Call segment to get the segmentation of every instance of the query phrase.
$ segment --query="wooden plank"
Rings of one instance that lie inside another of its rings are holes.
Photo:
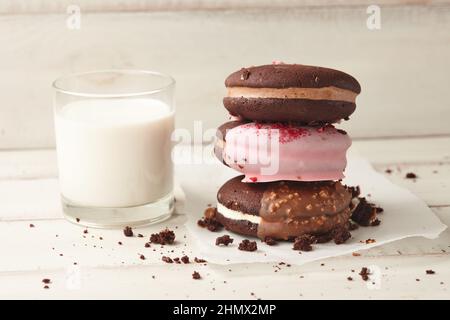
[[[374,3],[370,0],[345,0],[341,1],[325,0],[280,0],[276,1],[268,0],[248,0],[244,1],[236,0],[132,0],[123,1],[119,0],[110,0],[106,1],[98,0],[79,0],[75,3],[85,12],[131,12],[154,11],[204,10],[244,10],[260,8],[272,9],[280,8],[316,7],[331,6],[336,7],[343,6],[347,7],[352,6],[368,6]],[[0,3],[0,14],[15,14],[48,13],[65,12],[68,6],[74,4],[72,0],[47,1],[49,0],[5,0]],[[445,4],[450,1],[446,0],[378,0],[377,4],[383,6],[414,5],[425,5],[429,6],[434,5]]]
[[[352,149],[354,149],[369,160],[372,164],[377,165],[414,164],[429,164],[450,163],[450,137],[430,137],[422,138],[418,137],[416,138],[392,139],[359,140],[353,141]]]
[[[192,131],[195,120],[201,120],[204,129],[215,128],[228,118],[220,100],[224,94],[223,80],[229,73],[243,66],[268,63],[275,59],[291,62],[329,66],[347,71],[360,80],[363,88],[355,115],[341,126],[355,138],[389,136],[415,136],[435,134],[450,134],[446,119],[450,118],[450,92],[447,88],[449,46],[450,6],[408,6],[383,8],[381,30],[375,31],[366,29],[366,12],[360,8],[240,10],[209,12],[205,11],[83,14],[80,30],[66,29],[66,14],[0,15],[0,39],[8,45],[0,51],[0,97],[3,102],[0,111],[0,149],[53,147],[54,143],[50,84],[58,76],[71,72],[110,68],[141,68],[157,70],[173,75],[177,81],[177,126]]]
[[[160,256],[180,257],[185,254],[192,257],[198,256],[199,252],[194,240],[184,226],[186,215],[176,215],[165,223],[134,230],[136,234],[141,233],[144,237],[125,238],[121,230],[113,229],[88,229],[88,233],[84,233],[84,228],[68,223],[62,219],[38,220],[30,218],[23,220],[0,221],[0,251],[6,256],[15,258],[1,260],[0,267],[0,272],[24,271],[41,269],[48,270],[70,266],[75,262],[80,266],[91,267],[103,266],[107,267],[130,266],[154,264],[164,266]],[[396,242],[377,248],[361,251],[361,255],[367,257],[394,256],[400,255],[405,256],[449,256],[450,230],[446,229],[439,238],[433,240],[421,238],[408,239]],[[151,248],[144,247],[150,235],[159,231],[166,226],[176,231],[178,241],[175,245],[162,247],[153,244]],[[450,225],[450,207],[433,209],[439,217],[443,223]],[[140,260],[140,254],[144,254],[147,260]],[[15,246],[10,245],[12,238]]]
[[[375,258],[355,257],[335,258],[296,267],[279,266],[272,264],[262,264],[223,266],[213,265],[201,266],[197,264],[156,266],[152,265],[140,265],[124,267],[78,267],[69,266],[53,269],[44,269],[24,272],[18,271],[0,273],[0,298],[14,299],[12,298],[103,299],[121,298],[128,299],[258,299],[340,299],[344,296],[348,299],[447,299],[450,280],[450,259],[446,256],[408,256]],[[375,273],[368,282],[363,282],[358,274],[362,267],[369,267]],[[42,281],[45,277],[51,279],[50,289],[44,290]],[[194,270],[200,272],[203,279],[196,281],[190,276]],[[429,268],[437,273],[433,275],[424,274]],[[348,281],[346,277],[352,277],[354,281]]]

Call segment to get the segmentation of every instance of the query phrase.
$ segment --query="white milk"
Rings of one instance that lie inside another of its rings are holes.
[[[82,206],[105,207],[124,207],[141,205],[156,201],[172,192],[173,172],[171,157],[171,134],[174,128],[174,114],[167,105],[160,101],[152,99],[93,99],[73,102],[64,106],[57,113],[55,120],[58,163],[61,193],[69,202]]]

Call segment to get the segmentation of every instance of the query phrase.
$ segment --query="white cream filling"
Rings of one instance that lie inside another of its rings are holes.
[[[250,223],[259,224],[261,221],[261,217],[249,214],[239,212],[228,208],[219,203],[217,203],[217,211],[225,217],[229,219],[236,220],[246,220],[252,222]]]

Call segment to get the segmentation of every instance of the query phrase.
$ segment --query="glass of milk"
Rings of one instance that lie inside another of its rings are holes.
[[[174,207],[173,184],[173,166],[171,158],[171,135],[174,128],[174,98],[175,80],[169,76],[154,72],[129,70],[106,70],[69,75],[58,79],[53,83],[54,91],[54,115],[60,190],[65,217],[73,222],[96,227],[115,227],[143,225],[163,220],[171,215]]]

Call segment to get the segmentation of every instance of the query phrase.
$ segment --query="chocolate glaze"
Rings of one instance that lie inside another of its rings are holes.
[[[319,88],[332,86],[352,91],[356,93],[360,93],[361,89],[360,85],[356,79],[350,75],[341,71],[328,68],[295,64],[279,64],[275,65],[266,65],[244,68],[229,75],[225,81],[226,87],[244,87],[267,88],[287,88],[291,87],[306,88]]]
[[[241,183],[243,176],[238,176],[225,183],[218,191],[217,199],[219,203],[232,210],[247,214],[261,216],[261,223],[257,225],[256,234],[261,240],[267,237],[286,240],[304,234],[322,234],[330,231],[336,227],[347,223],[351,215],[350,204],[352,196],[350,191],[339,182],[330,181],[320,182],[308,182],[286,181],[263,183]],[[249,226],[249,221],[238,221],[226,218],[218,212],[220,216],[219,220],[228,229],[238,233],[245,234],[242,230]],[[252,228],[256,224],[251,224]]]
[[[245,119],[257,121],[262,121],[281,122],[292,121],[308,125],[330,123],[334,123],[342,119],[346,119],[354,112],[356,107],[355,103],[341,101],[325,100],[293,99],[265,98],[246,98],[242,97],[238,98],[225,97],[223,101],[225,108],[234,116],[239,116]]]
[[[304,234],[321,235],[329,232],[339,226],[344,226],[348,221],[351,214],[350,208],[347,208],[340,212],[333,215],[324,215],[307,218],[298,218],[290,220],[272,221],[261,220],[261,222],[258,226],[257,235],[261,240],[269,237],[277,239],[288,240]]]

